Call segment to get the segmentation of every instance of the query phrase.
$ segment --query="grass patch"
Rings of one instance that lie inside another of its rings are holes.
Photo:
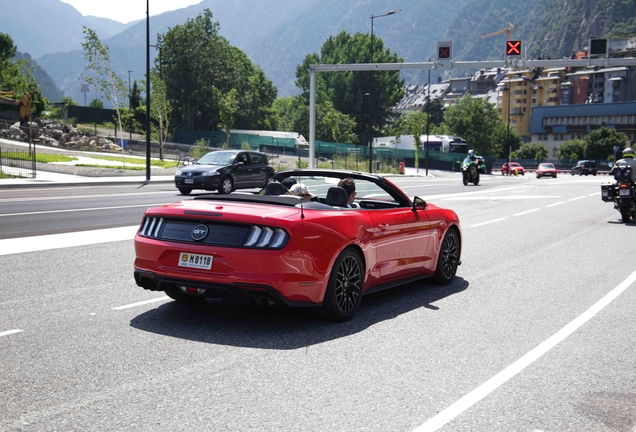
[[[69,162],[79,160],[75,157],[67,156],[51,154],[41,153],[43,154],[36,154],[36,162],[46,163],[57,162]],[[3,154],[3,158],[17,160],[31,160],[32,156],[27,153],[13,153],[9,151],[5,151]]]
[[[118,166],[111,166],[95,164],[77,164],[74,166],[83,167],[99,168],[110,169],[115,169],[136,170],[138,171],[145,170],[145,166],[134,165]]]
[[[0,171],[0,179],[6,179],[21,178],[21,176],[16,176],[3,173],[5,172]]]
[[[177,161],[164,161],[151,159],[150,162],[151,166],[165,168],[171,168],[177,166]],[[146,160],[141,158],[136,158],[124,157],[125,163],[130,164],[141,164],[145,166]],[[122,157],[112,156],[102,156],[98,157],[90,156],[94,159],[113,161],[118,162],[122,161]]]

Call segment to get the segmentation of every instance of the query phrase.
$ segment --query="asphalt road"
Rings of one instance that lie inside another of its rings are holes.
[[[143,187],[46,188],[1,190],[0,198],[0,268],[0,430],[341,431],[636,431],[636,285],[635,223],[622,224],[618,213],[600,199],[600,185],[607,177],[563,177],[539,180],[532,177],[484,176],[480,186],[463,186],[458,174],[444,173],[434,178],[395,178],[407,192],[459,213],[463,230],[463,257],[456,281],[446,287],[424,281],[365,297],[359,314],[350,322],[339,324],[322,321],[304,309],[246,309],[229,307],[182,305],[136,286],[132,277],[134,253],[131,236],[146,206],[182,199],[170,185]],[[11,253],[17,242],[34,244],[52,237],[59,243],[39,251]],[[113,226],[94,244],[64,247],[74,231],[86,238]]]

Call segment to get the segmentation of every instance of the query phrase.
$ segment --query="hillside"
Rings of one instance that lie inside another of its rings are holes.
[[[482,39],[481,36],[503,29],[508,21],[517,26],[510,38],[523,40],[524,50],[530,58],[540,56],[563,57],[586,47],[590,37],[636,33],[636,0],[539,0],[532,2],[517,0],[457,0],[451,5],[433,0],[377,0],[373,2],[366,0],[246,0],[231,2],[223,0],[205,0],[199,4],[151,17],[151,43],[155,44],[156,36],[209,8],[220,25],[220,32],[233,45],[243,50],[254,63],[261,66],[277,88],[280,96],[287,96],[299,92],[294,84],[296,67],[307,54],[318,51],[327,38],[344,30],[351,33],[371,31],[371,18],[401,7],[402,13],[374,19],[374,34],[383,40],[386,46],[409,62],[426,61],[434,56],[437,40],[454,40],[454,60],[476,60],[503,59],[505,34]],[[145,74],[145,20],[127,25],[93,17],[83,17],[75,9],[59,0],[23,0],[18,8],[16,0],[0,0],[0,9],[9,13],[0,15],[0,28],[11,35],[19,50],[31,54],[49,74],[61,90],[78,101],[82,100],[81,75],[85,62],[79,50],[84,25],[95,28],[104,43],[110,45],[113,64],[121,77],[127,79],[127,71],[132,69],[131,79],[141,80]],[[423,83],[426,73],[414,71],[402,74],[408,83]],[[454,69],[453,75],[464,74],[468,71]],[[157,57],[158,51],[152,47],[150,56]]]

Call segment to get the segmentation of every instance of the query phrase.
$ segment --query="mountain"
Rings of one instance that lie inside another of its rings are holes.
[[[105,18],[90,16],[84,16],[87,23],[87,27],[92,29],[96,31],[100,38],[100,39],[104,39],[112,37],[122,32],[131,26],[139,22],[140,21],[134,21],[130,23],[126,24],[121,23],[117,21]]]
[[[62,101],[64,94],[57,86],[53,80],[43,68],[27,53],[16,52],[14,59],[25,60],[30,63],[31,71],[33,77],[38,84],[44,97],[46,97],[51,102],[58,102]]]
[[[220,33],[262,68],[278,89],[280,97],[299,92],[294,84],[296,68],[307,54],[319,51],[325,39],[342,31],[370,33],[372,21],[374,34],[383,40],[385,46],[409,62],[423,62],[435,57],[437,40],[453,40],[453,60],[480,60],[503,59],[505,39],[503,34],[482,39],[486,35],[505,28],[508,22],[516,26],[510,38],[521,40],[529,58],[541,56],[564,57],[587,46],[589,37],[636,33],[636,0],[457,0],[451,3],[428,0],[204,0],[200,4],[150,17],[151,44],[155,44],[157,35],[198,15],[207,7],[220,24]],[[130,79],[143,80],[145,65],[146,20],[125,25],[82,16],[70,6],[58,0],[20,0],[0,0],[0,30],[11,35],[19,50],[31,54],[65,93],[79,101],[85,96],[81,92],[81,72],[86,63],[80,50],[83,25],[97,30],[103,43],[109,45],[114,68],[127,81],[128,70],[132,70]],[[408,83],[420,84],[426,80],[423,70],[402,73]],[[402,12],[389,16],[377,16],[398,8]],[[468,71],[453,69],[452,74],[464,74]],[[159,53],[153,47],[151,53],[153,60]],[[120,31],[111,37],[107,35]]]
[[[19,51],[30,54],[34,59],[49,53],[65,52],[80,49],[83,38],[83,27],[87,26],[96,30],[100,38],[111,36],[116,29],[116,24],[110,24],[107,19],[85,17],[70,5],[59,0],[0,0],[0,31],[10,35]]]

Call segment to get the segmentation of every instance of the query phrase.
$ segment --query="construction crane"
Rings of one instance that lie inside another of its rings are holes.
[[[481,39],[483,39],[501,34],[505,33],[506,35],[507,40],[510,40],[510,33],[516,29],[516,25],[512,25],[509,21],[506,28],[486,35],[481,36]]]

